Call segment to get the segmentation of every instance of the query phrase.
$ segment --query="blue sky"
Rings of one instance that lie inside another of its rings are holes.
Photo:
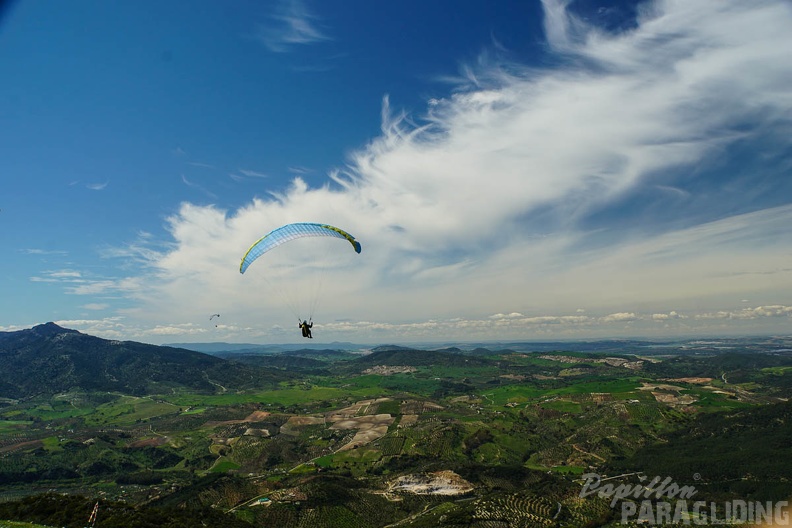
[[[434,1],[109,2],[81,0],[68,3],[20,0],[11,4],[0,23],[0,247],[0,331],[51,321],[102,337],[160,343],[188,341],[293,342],[299,339],[290,301],[318,294],[315,338],[375,343],[439,340],[528,339],[788,333],[792,322],[792,117],[792,9],[786,0],[695,2],[676,0],[638,3],[600,0]],[[360,256],[343,254],[342,246],[299,246],[238,273],[239,260],[251,243],[279,225],[300,221],[333,223],[353,233],[364,246]]]

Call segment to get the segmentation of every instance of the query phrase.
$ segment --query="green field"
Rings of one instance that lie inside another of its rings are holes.
[[[792,366],[779,366],[773,367],[762,368],[760,372],[764,373],[776,375],[783,375],[788,372],[792,372]]]
[[[233,393],[214,395],[203,395],[186,393],[174,395],[164,395],[160,397],[174,406],[213,406],[217,407],[253,403],[268,405],[277,405],[288,406],[325,401],[336,401],[350,398],[359,399],[375,398],[383,395],[386,391],[380,387],[350,388],[324,387],[313,386],[305,389],[299,388],[286,388],[275,390],[245,393]]]
[[[22,430],[34,422],[27,420],[0,420],[0,434],[4,434],[10,432]]]
[[[219,473],[223,473],[234,470],[239,469],[240,465],[235,462],[224,457],[220,457],[217,461],[210,469],[211,472]]]
[[[179,409],[176,405],[154,400],[150,398],[142,398],[130,396],[124,396],[113,402],[100,405],[89,415],[83,417],[86,425],[128,425],[148,420],[159,416],[178,413]]]

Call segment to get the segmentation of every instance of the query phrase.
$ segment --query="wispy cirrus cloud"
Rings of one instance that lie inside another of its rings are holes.
[[[293,166],[288,168],[290,173],[296,176],[303,176],[315,172],[315,171],[307,167],[299,166]]]
[[[187,164],[196,167],[210,169],[214,169],[217,168],[213,165],[207,163],[199,162],[187,162]]]
[[[270,23],[260,25],[257,37],[267,48],[274,52],[282,53],[290,51],[296,46],[312,44],[318,42],[330,40],[330,38],[320,26],[320,19],[308,9],[301,0],[281,0],[277,5],[276,11],[272,14]]]
[[[75,283],[84,281],[82,273],[79,271],[68,269],[64,269],[62,270],[49,270],[43,271],[40,275],[32,276],[30,278],[31,282],[70,282]]]
[[[253,178],[266,178],[269,176],[266,174],[261,172],[245,169],[239,169],[239,171],[242,175]]]
[[[212,199],[217,199],[217,195],[209,190],[205,187],[199,184],[189,180],[183,173],[181,177],[182,182],[187,186],[193,189],[197,190],[208,197]]]
[[[229,176],[231,179],[237,182],[243,182],[247,181],[265,179],[269,177],[266,173],[264,173],[247,169],[243,169],[239,168],[236,173],[230,173]]]
[[[134,277],[110,278],[89,276],[80,271],[69,269],[61,270],[47,270],[29,278],[30,282],[47,283],[55,283],[63,285],[63,292],[72,295],[103,295],[119,293],[130,296],[145,289],[145,280],[141,277]]]
[[[104,190],[108,185],[110,181],[106,181],[102,183],[92,183],[86,184],[86,188],[91,190],[98,191]]]
[[[130,295],[142,291],[145,287],[142,279],[134,277],[126,277],[128,278],[100,280],[84,280],[77,284],[65,287],[65,292],[69,294],[78,295],[103,295],[120,293]]]
[[[164,257],[169,248],[169,244],[164,244],[154,239],[150,233],[146,232],[139,232],[136,240],[121,246],[117,246],[107,247],[100,250],[100,254],[103,258],[112,259],[122,259],[133,264],[144,268]]]
[[[64,250],[47,249],[37,248],[24,248],[18,250],[19,252],[30,255],[54,255],[63,256],[68,255],[68,252]]]
[[[109,180],[104,182],[91,182],[83,184],[85,188],[90,190],[99,191],[103,190],[109,185]],[[80,180],[72,180],[67,184],[71,187],[81,184]]]

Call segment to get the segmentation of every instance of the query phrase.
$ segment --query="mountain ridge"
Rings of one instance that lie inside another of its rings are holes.
[[[53,394],[76,389],[120,392],[137,395],[150,394],[181,386],[203,392],[214,392],[228,388],[243,388],[248,385],[270,382],[273,386],[289,376],[281,371],[242,365],[199,352],[184,349],[127,341],[109,340],[89,335],[48,322],[28,329],[0,333],[0,397],[17,399],[43,394]]]

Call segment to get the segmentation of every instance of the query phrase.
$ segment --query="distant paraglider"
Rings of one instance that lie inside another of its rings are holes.
[[[212,314],[209,319],[211,321],[215,318],[219,318],[220,316],[220,314]],[[216,323],[215,325],[216,329],[218,326]]]

